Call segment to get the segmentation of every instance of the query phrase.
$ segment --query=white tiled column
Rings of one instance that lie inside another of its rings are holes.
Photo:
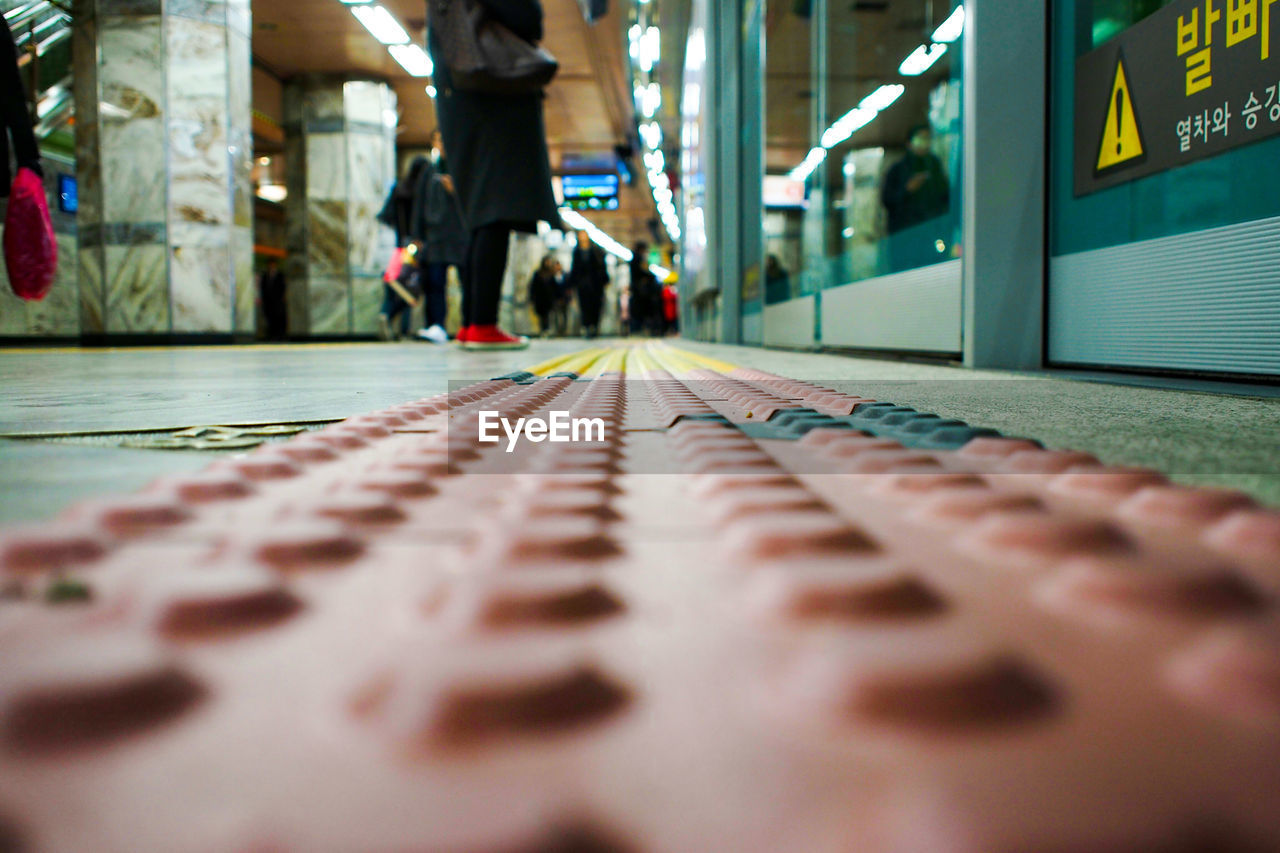
[[[255,325],[252,261],[253,234],[250,57],[251,16],[249,0],[77,0],[74,17],[75,91],[77,118],[77,171],[80,187],[79,250],[82,331],[85,336],[252,333]]]
[[[382,298],[382,274],[394,245],[394,234],[375,219],[395,179],[396,95],[389,85],[377,81],[316,77],[293,80],[285,89],[287,246],[289,253],[284,269],[288,283],[290,334],[317,337],[373,335]]]

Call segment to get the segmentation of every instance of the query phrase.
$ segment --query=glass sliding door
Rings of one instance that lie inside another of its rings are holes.
[[[770,0],[765,17],[765,90],[764,267],[765,342],[780,345],[903,350],[952,354],[960,352],[960,247],[963,8],[951,0],[900,0],[871,4],[816,0]]]

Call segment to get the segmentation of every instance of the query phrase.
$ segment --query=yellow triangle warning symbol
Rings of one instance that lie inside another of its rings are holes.
[[[1108,111],[1100,143],[1096,171],[1100,172],[1144,156],[1144,146],[1133,103],[1123,57],[1118,58]]]

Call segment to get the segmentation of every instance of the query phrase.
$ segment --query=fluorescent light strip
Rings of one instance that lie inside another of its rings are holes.
[[[380,5],[357,5],[350,7],[353,15],[361,22],[374,38],[384,45],[404,45],[410,42],[409,35],[389,11]]]
[[[396,44],[388,47],[388,51],[392,56],[411,76],[422,78],[429,77],[433,74],[434,68],[432,59],[422,47],[416,44]]]
[[[928,45],[921,44],[903,61],[898,70],[904,76],[918,76],[922,74],[935,64],[947,51],[947,44],[935,43]]]
[[[956,8],[952,13],[933,33],[932,40],[939,43],[953,43],[962,36],[966,17],[963,5]]]

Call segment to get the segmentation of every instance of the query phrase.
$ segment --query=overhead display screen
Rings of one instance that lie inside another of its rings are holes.
[[[619,178],[617,174],[595,174],[591,175],[563,175],[562,180],[564,203],[574,210],[616,210],[619,206]]]

